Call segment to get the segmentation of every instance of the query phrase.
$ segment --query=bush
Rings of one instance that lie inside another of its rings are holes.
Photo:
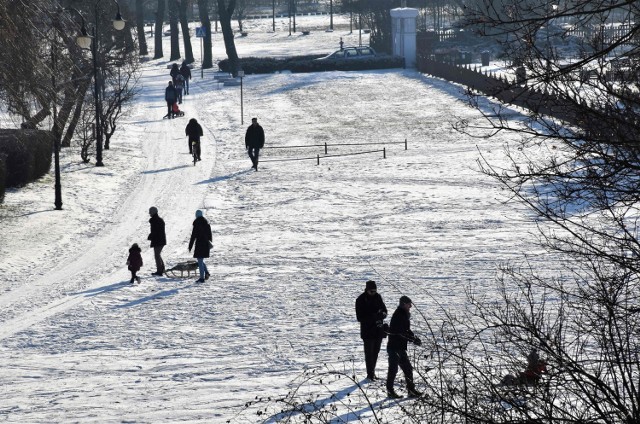
[[[17,187],[22,186],[39,178],[48,172],[51,166],[52,154],[52,138],[49,131],[35,130],[6,130],[0,130],[0,153],[6,157],[4,163],[5,175],[3,179],[3,183],[5,187]]]
[[[244,70],[245,74],[260,74],[287,71],[298,73],[332,71],[336,70],[345,71],[355,71],[377,69],[399,68],[405,66],[404,57],[394,56],[380,56],[362,60],[329,60],[317,61],[316,59],[325,55],[308,55],[306,56],[296,56],[288,58],[258,58],[252,57],[240,59],[240,67]],[[226,72],[230,72],[228,58],[218,62],[220,70]]]

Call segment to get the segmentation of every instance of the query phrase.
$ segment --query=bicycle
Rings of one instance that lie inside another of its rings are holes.
[[[195,140],[193,140],[191,141],[192,149],[193,163],[195,167],[197,161],[199,160],[198,158],[198,154],[199,146],[197,141]]]

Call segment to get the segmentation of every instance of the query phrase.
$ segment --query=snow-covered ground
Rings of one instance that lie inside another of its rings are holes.
[[[0,212],[0,422],[29,423],[193,422],[260,421],[270,418],[247,414],[243,405],[259,396],[285,394],[302,370],[324,364],[338,368],[354,365],[359,376],[366,375],[353,303],[368,279],[373,279],[391,311],[402,294],[409,295],[426,318],[436,320],[443,309],[463,308],[465,287],[491,292],[498,264],[533,253],[533,224],[520,208],[506,202],[500,188],[477,170],[479,153],[498,161],[507,135],[487,139],[471,138],[451,129],[457,119],[479,120],[479,113],[467,106],[461,88],[408,70],[298,74],[248,75],[243,82],[244,125],[240,115],[240,88],[218,86],[208,70],[202,79],[196,65],[190,93],[181,105],[185,118],[164,121],[163,91],[168,79],[167,59],[145,62],[141,94],[104,155],[105,168],[81,164],[77,152],[65,151],[62,160],[63,211],[53,210],[53,175],[19,190],[9,190]],[[213,227],[215,249],[208,266],[213,277],[203,285],[188,279],[149,276],[155,271],[152,250],[148,248],[148,207],[156,205],[167,226],[168,243],[162,255],[169,266],[189,257],[187,246],[195,210],[202,209]],[[236,39],[240,56],[335,51],[342,36],[346,45],[358,43],[358,33],[313,31],[310,36],[288,35],[282,20],[276,33],[268,32],[271,20],[258,25],[247,21],[249,36]],[[258,173],[251,169],[243,144],[244,130],[255,115],[265,129],[268,148],[329,143],[329,155],[386,148],[386,160],[380,152],[322,159],[317,166],[315,157],[325,154],[322,148],[264,149]],[[193,167],[183,129],[191,117],[204,125],[203,160]],[[125,262],[129,246],[136,241],[143,249],[142,283],[131,287]],[[298,28],[321,27],[326,17],[298,18]],[[225,57],[220,34],[214,36],[215,58]],[[372,398],[385,402],[381,386],[370,386]],[[380,354],[378,375],[386,373],[386,352]],[[390,143],[361,146],[331,146],[344,143]],[[412,323],[418,334],[426,325],[418,318]],[[277,161],[284,158],[312,158],[308,160]],[[367,415],[365,403],[354,408]]]

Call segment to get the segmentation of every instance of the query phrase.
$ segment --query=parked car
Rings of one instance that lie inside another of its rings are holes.
[[[368,46],[361,46],[359,47],[345,47],[330,54],[324,57],[316,59],[314,60],[358,60],[370,58],[378,56],[373,48]]]

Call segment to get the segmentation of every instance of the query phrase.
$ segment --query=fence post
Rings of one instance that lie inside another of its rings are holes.
[[[317,165],[320,165],[320,157],[318,153],[317,158]]]
[[[407,140],[405,137],[405,150],[407,150]]]
[[[383,158],[387,159],[386,158],[386,148],[387,147],[383,148]]]
[[[324,143],[325,145],[325,154],[328,154],[328,147],[326,142]]]

